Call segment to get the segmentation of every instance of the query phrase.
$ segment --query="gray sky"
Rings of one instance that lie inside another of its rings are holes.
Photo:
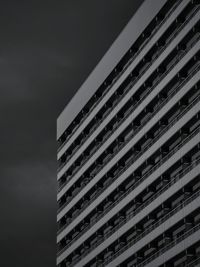
[[[39,0],[0,0],[0,90],[1,94],[0,101],[1,134],[0,143],[1,150],[0,185],[0,206],[1,214],[0,221],[1,267],[55,267],[56,214],[56,118],[104,54],[139,6],[142,0],[64,0]]]

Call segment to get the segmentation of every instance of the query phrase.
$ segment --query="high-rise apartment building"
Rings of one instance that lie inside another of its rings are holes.
[[[58,191],[57,200],[58,204],[57,223],[57,267],[88,267],[103,266],[167,267],[200,266],[200,0],[146,0],[97,66],[58,118],[57,125],[58,155]]]

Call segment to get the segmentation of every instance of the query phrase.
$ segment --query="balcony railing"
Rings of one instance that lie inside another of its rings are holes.
[[[196,264],[199,264],[200,262],[200,257],[198,257],[198,258],[191,262],[187,264],[186,263],[186,267],[194,267],[197,266],[195,267],[199,266]]]
[[[179,144],[170,152],[159,162],[151,169],[140,179],[131,187],[114,202],[104,210],[101,214],[80,233],[80,235],[78,235],[68,244],[62,250],[58,252],[58,255],[62,254],[63,252],[64,251],[82,235],[88,230],[98,221],[110,210],[115,206],[126,196],[143,181],[154,171],[178,150],[182,146],[186,143],[198,133],[200,132],[200,125],[195,131],[183,140],[182,140],[180,144]],[[185,175],[185,172],[191,170],[194,166],[191,165],[185,170],[183,175]],[[138,212],[145,207],[138,207],[137,213]],[[199,159],[196,163],[195,161],[194,164],[198,164],[199,163]],[[130,214],[130,216],[135,216],[134,212],[133,214]],[[174,182],[177,180],[173,180],[172,183]],[[149,204],[151,203],[146,202]],[[143,204],[146,205],[146,203]],[[130,219],[129,217],[128,221]]]
[[[79,124],[73,129],[71,134],[67,137],[64,143],[60,146],[59,146],[58,150],[59,152],[62,148],[69,140],[75,132],[82,124],[92,111],[98,104],[102,99],[108,92],[109,90],[113,85],[122,75],[131,64],[133,61],[139,54],[142,50],[152,38],[170,16],[174,11],[178,5],[183,1],[181,0],[180,0],[176,2],[168,12],[163,20],[155,27],[151,33],[151,34],[144,42],[135,54],[130,59],[127,63],[126,65],[123,69],[119,74],[118,76],[111,85],[109,85],[103,94],[96,102],[91,109],[87,114],[82,120],[80,124]]]
[[[139,234],[137,237],[132,240],[113,255],[105,259],[104,262],[100,267],[104,266],[116,258],[126,250],[132,246],[144,237],[149,233],[159,226],[164,222],[175,214],[186,206],[194,200],[199,196],[200,196],[200,190],[198,191],[190,197],[188,198],[175,208],[172,210],[162,218],[155,223],[153,224],[149,227],[145,229],[143,233]]]
[[[122,170],[121,168],[121,172],[112,179],[106,186],[106,188],[114,181],[112,180],[116,180],[119,177],[120,173],[121,173],[135,161],[157,141],[163,134],[167,132],[167,130],[171,128],[183,115],[187,113],[187,111],[191,109],[199,100],[200,102],[200,96],[198,96],[177,116],[164,128],[160,131],[156,137],[149,142],[143,149],[143,150],[134,156],[134,160],[130,160],[129,164],[127,164]],[[178,87],[174,89],[168,97],[161,103],[160,108],[161,108],[178,92],[182,85],[182,82]],[[83,210],[101,194],[105,189],[105,188],[102,188],[94,195],[84,208]],[[58,208],[58,213],[65,207],[69,204],[72,199],[69,199],[59,210]],[[130,136],[126,143],[137,133],[138,133],[140,129],[137,129],[132,136]],[[148,118],[148,121],[154,115],[151,115],[147,118],[145,123],[146,123]],[[76,196],[83,188],[83,187],[78,190],[77,189]],[[195,74],[199,69],[199,67],[194,70]],[[190,77],[190,75],[186,78],[187,81]],[[159,111],[157,110],[156,110],[155,113]],[[190,74],[192,75],[194,75],[194,73]],[[72,196],[75,197],[75,195]],[[62,229],[59,230],[62,231]],[[141,128],[144,126],[140,127]]]
[[[120,96],[116,102],[103,119],[99,121],[95,127],[91,130],[89,135],[88,135],[81,141],[80,146],[76,148],[69,158],[68,160],[71,158],[83,143],[97,128],[106,117],[110,114],[113,109],[119,102],[127,93],[138,80],[144,73],[152,64],[152,62],[150,62],[143,71],[134,81],[134,83],[132,83],[126,88],[125,92]],[[154,62],[158,57],[165,49],[176,35],[179,33],[189,19],[189,17],[186,21],[175,30],[174,35],[172,33],[172,35],[165,46],[162,49],[161,47],[160,53],[157,54],[153,61]],[[143,48],[142,45],[139,51],[138,51],[130,61],[130,64],[128,64],[126,68],[123,70],[122,75],[128,67]],[[58,172],[63,166],[67,163],[63,163],[62,165],[58,167]],[[197,11],[195,8],[194,12],[195,10],[194,15]],[[102,98],[96,103],[98,104]],[[154,31],[157,29],[156,27]],[[119,78],[121,76],[120,74]],[[110,88],[112,85],[109,87]],[[149,42],[149,39],[148,40]],[[88,114],[89,116],[89,113]]]
[[[152,261],[156,258],[160,256],[168,250],[176,245],[194,233],[200,229],[200,223],[199,223],[193,227],[193,228],[189,230],[179,237],[178,238],[174,240],[163,248],[158,251],[151,256],[147,259],[141,263],[135,266],[140,267],[142,267],[146,265],[148,263]]]
[[[200,190],[196,192],[190,197],[189,197],[184,201],[182,203],[178,205],[172,210],[157,221],[144,230],[141,234],[137,235],[138,236],[127,243],[127,244],[122,247],[115,253],[104,259],[103,263],[98,265],[101,267],[105,266],[116,258],[129,248],[135,244],[144,237],[151,232],[156,228],[166,221],[175,214],[189,204],[199,196],[200,196]],[[108,237],[104,238],[104,236],[101,240],[101,242],[99,242],[92,246],[84,253],[79,257],[78,257],[74,260],[70,266],[75,264],[82,259],[94,249]]]
[[[123,220],[121,220],[119,224],[114,227],[100,238],[99,237],[98,241],[94,244],[78,258],[79,260],[86,256],[86,255],[94,249],[125,224],[131,219],[137,215],[141,211],[150,204],[157,198],[178,181],[183,177],[191,170],[200,163],[200,158],[198,158],[198,159],[194,161],[186,168],[181,172],[177,174],[174,178],[159,191],[156,193],[145,202],[132,212]],[[182,203],[172,210],[166,215],[150,227],[147,228],[142,234],[137,236],[138,237],[131,241],[131,245],[135,244],[138,241],[142,238],[148,233],[150,232],[163,222],[181,209],[188,204],[195,198],[200,195],[200,190],[193,195],[187,199]],[[81,235],[78,235],[69,243],[67,245],[64,249],[65,250],[73,244],[79,237],[85,233],[85,228],[84,231],[79,234]],[[120,250],[121,252],[120,254],[128,248],[126,247],[122,247],[124,248]]]
[[[120,127],[120,126],[128,117],[142,102],[155,88],[162,80],[173,68],[185,55],[199,40],[200,39],[200,35],[197,39],[195,39],[185,51],[178,55],[177,56],[173,63],[167,71],[161,75],[155,84],[148,90],[147,91],[141,99],[134,105],[133,106],[126,115],[127,116],[124,116],[112,131],[108,134],[104,140],[104,142],[111,136],[116,129]],[[85,159],[82,163],[70,177],[68,177],[67,181],[61,185],[58,189],[58,192],[60,192],[66,185],[75,175],[83,166],[94,154],[102,145],[102,143],[96,146],[96,147],[93,151],[89,157],[85,157]],[[59,170],[66,164],[65,162],[63,165],[59,167]],[[199,9],[200,8],[196,8],[194,13],[196,13]],[[143,74],[143,73],[135,80],[137,81]],[[131,89],[133,85],[132,83],[129,87],[129,89]],[[186,23],[186,21],[183,25],[183,28]],[[152,65],[152,61],[151,63],[147,66]],[[111,155],[113,156],[109,158],[111,159],[114,155]],[[165,48],[162,49],[165,50]],[[100,171],[100,169],[97,170]]]

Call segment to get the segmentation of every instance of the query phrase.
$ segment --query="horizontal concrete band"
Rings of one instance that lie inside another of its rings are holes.
[[[86,103],[96,91],[109,74],[114,68],[126,52],[131,46],[133,42],[134,42],[156,14],[167,1],[168,0],[154,0],[153,2],[150,0],[146,0],[136,13],[120,35],[119,36],[88,78],[75,95],[70,102],[63,111],[58,118],[57,123],[57,138],[59,138],[67,127]],[[141,17],[143,18],[141,21]]]
[[[184,250],[185,250],[194,244],[199,241],[200,231],[200,229],[189,236],[179,243],[175,244],[177,245],[173,247],[167,251],[163,254],[156,258],[156,259],[145,265],[147,267],[153,267],[158,266],[163,263],[169,260],[175,256],[180,253]],[[197,267],[199,267],[200,265],[199,263],[198,265],[194,265]]]
[[[118,185],[124,181],[126,177],[128,177],[133,170],[133,168],[135,169],[136,167],[140,165],[136,163],[138,162],[142,162],[142,160],[147,158],[147,156],[151,155],[156,149],[160,147],[160,145],[166,141],[166,138],[169,138],[188,121],[200,110],[199,102],[190,111],[187,115],[187,116],[182,117],[172,128],[161,137],[163,139],[160,139],[152,145],[149,150],[136,161],[126,172],[122,174],[120,181],[112,184],[96,199],[92,202],[90,206],[88,206],[86,210],[83,210],[81,214],[75,219],[74,218],[73,224],[70,225],[61,232],[58,236],[58,240],[62,239],[68,232],[69,231],[77,225],[80,221],[84,219],[84,217],[88,215],[91,210],[96,206],[101,203],[103,199],[104,199],[113,192]]]
[[[123,234],[130,228],[135,224],[137,223],[145,217],[152,211],[171,196],[174,194],[189,182],[200,173],[200,166],[199,164],[187,173],[179,180],[168,188],[159,196],[149,204],[142,210],[137,213],[134,217],[121,226],[121,228],[117,230],[117,236],[116,238],[116,233],[114,233],[101,243],[98,247],[106,246],[112,243],[115,239],[120,237]],[[79,240],[73,244],[67,250],[67,254],[65,255],[68,255],[77,248],[80,244],[87,240],[88,237],[91,236],[92,232],[94,233],[100,228],[95,227],[95,229],[89,229],[89,231],[79,238]],[[131,197],[132,199],[136,196],[142,191],[140,190],[141,191],[137,192],[133,195],[129,196],[129,198]],[[94,248],[94,252],[96,249],[98,248]],[[110,215],[109,218],[107,219],[110,219]],[[92,254],[93,256],[93,251]]]
[[[193,83],[194,82],[200,80],[198,76],[200,72],[199,71],[195,77],[194,76],[193,82],[189,84],[191,85],[188,87],[189,86],[184,87],[185,89],[180,92],[178,96],[176,95],[172,98],[170,102],[168,102],[166,106],[164,106],[162,110],[156,114],[152,121],[151,119],[148,123],[144,128],[144,132],[145,132],[152,127],[152,123],[156,123],[166,112],[166,110],[168,110],[186,93],[191,87]],[[73,198],[69,204],[60,211],[57,218],[58,220],[76,204],[89,190],[89,189],[93,187],[100,178],[99,179],[98,174],[87,186],[83,188],[81,192],[80,192]],[[134,166],[137,167],[141,161],[142,159],[143,161],[146,159],[147,155],[150,156],[150,154],[149,154],[152,150],[153,145],[151,146],[149,150],[141,155],[139,159],[135,162]],[[141,137],[140,131],[131,142],[131,146],[135,144]],[[157,143],[156,147],[157,147],[161,144],[160,139],[155,142],[156,143]],[[101,193],[101,202],[104,197]],[[114,184],[117,184],[116,181],[120,179],[118,177]],[[130,147],[130,144],[128,147],[127,145],[127,151]],[[193,109],[194,111],[195,113],[195,109]],[[95,202],[96,204],[96,199]]]
[[[174,11],[173,16],[170,16],[167,20],[160,28],[157,32],[141,51],[138,56],[137,56],[126,70],[119,79],[113,86],[110,90],[100,102],[94,109],[90,115],[88,117],[78,129],[72,136],[67,143],[63,146],[61,150],[60,149],[57,156],[58,160],[61,156],[69,147],[83,130],[89,122],[90,121],[94,118],[97,113],[102,107],[106,102],[119,87],[122,83],[134,69],[137,65],[144,57],[147,53],[163,34],[166,30],[172,23],[174,20],[174,16],[178,16],[186,5],[188,4],[189,0],[185,0],[180,4],[178,8]],[[108,121],[112,118],[112,114],[107,117],[98,127],[94,132],[83,145],[84,149],[87,145],[87,142],[92,139],[104,128]],[[139,88],[134,86],[132,90],[131,89],[132,93],[133,93]],[[184,32],[187,32],[187,27],[190,25],[186,25]],[[121,109],[121,105],[119,102],[116,107],[117,107],[119,104]],[[115,113],[116,108],[111,113]],[[191,23],[193,23],[193,19],[192,18]],[[181,30],[182,34],[185,34],[182,32]],[[181,35],[180,38],[178,39],[181,39]],[[190,24],[190,22],[187,23]],[[116,109],[119,110],[119,108]]]
[[[153,230],[143,238],[136,243],[126,251],[113,261],[108,264],[110,266],[115,266],[129,257],[138,251],[148,243],[152,241],[158,236],[168,229],[174,225],[179,221],[189,214],[193,211],[200,207],[200,197],[199,197],[186,206],[181,210],[176,213],[167,220]],[[76,266],[84,266],[90,259],[96,257],[94,256],[99,254],[97,252],[97,254],[92,251],[90,257],[89,256],[87,260],[87,257],[82,260],[84,261],[79,261]],[[136,223],[131,222],[130,224],[129,222],[129,228],[133,226]],[[109,244],[111,242],[105,242],[104,247],[106,248]],[[122,233],[119,233],[119,235],[117,234],[118,237]],[[159,202],[159,198],[158,197],[157,202]],[[101,250],[102,252],[102,247]]]
[[[136,196],[146,188],[150,184],[158,178],[164,172],[180,158],[189,150],[196,144],[200,141],[200,133],[195,138],[188,143],[179,151],[173,156],[163,165],[162,170],[160,168],[156,171],[149,177],[147,181],[145,181],[141,184],[131,193],[116,206],[105,216],[94,225],[93,229],[89,229],[89,231],[78,239],[73,245],[57,258],[60,259],[64,258],[68,255],[85,240],[90,236],[91,232],[96,231],[105,223],[127,204]],[[105,242],[100,245],[89,254],[86,258],[93,257],[97,252],[97,254],[105,248],[123,233],[123,231],[127,231],[126,226],[119,228],[117,237],[115,234],[108,238]],[[149,206],[143,210],[139,213],[144,215],[142,216],[146,216],[149,211],[151,211],[151,207]],[[132,219],[128,223],[129,227],[133,226],[133,219],[138,221],[142,218],[138,215]],[[164,194],[167,199],[170,194],[174,193],[174,190],[169,190],[168,193],[164,193],[160,196],[162,196],[162,201],[164,200]],[[150,204],[153,205],[159,205],[161,202],[156,200]],[[199,174],[199,168],[195,168],[193,172],[198,171],[194,174]],[[183,185],[183,180],[179,183],[179,190]],[[174,188],[175,192],[178,190],[176,186],[172,188]],[[188,176],[187,176],[186,182],[188,182]]]
[[[176,214],[166,222],[150,233],[146,238],[146,240],[141,240],[141,244],[136,244],[139,246],[135,246],[136,250],[135,248],[134,250],[134,246],[125,252],[126,254],[122,255],[114,260],[114,261],[110,262],[107,266],[111,267],[115,267],[121,263],[126,259],[132,255],[141,248],[147,243],[152,241],[153,240],[158,236],[175,224],[175,223],[179,221],[196,209],[200,207],[200,198],[197,198],[190,204]],[[153,267],[158,266],[171,258],[179,253],[199,240],[199,236],[200,230],[199,230],[194,234],[193,234],[181,242],[176,244],[176,246],[170,249],[163,254],[165,255],[162,254],[157,258],[145,266]]]
[[[169,80],[173,78],[181,68],[196,54],[199,49],[200,42],[198,41],[196,44],[184,57],[176,66],[176,68],[171,71],[162,81],[156,88],[152,93],[146,100],[147,101],[152,98],[156,96],[163,88],[169,81]],[[116,162],[117,161],[124,155],[130,146],[130,141],[117,155],[113,157],[111,161],[109,161],[109,164],[105,165],[103,168],[89,184],[93,184],[91,183],[100,176],[104,175]],[[81,170],[76,173],[72,180],[69,181],[66,185],[58,194],[57,199],[59,200],[62,195],[73,185],[75,181],[77,181],[85,170],[90,166],[92,159],[93,161],[93,156],[81,169]],[[144,131],[145,133],[147,126],[148,125],[150,124],[148,123],[142,128],[143,133]],[[140,132],[136,135],[136,136],[140,136]],[[137,138],[135,137],[132,139],[137,140]],[[131,123],[131,119],[129,116],[129,120]],[[115,134],[114,132],[114,136],[116,136]]]

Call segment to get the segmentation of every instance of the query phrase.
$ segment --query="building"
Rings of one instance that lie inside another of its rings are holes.
[[[200,266],[200,67],[200,0],[146,0],[142,5],[106,54],[58,118],[57,125],[58,155],[58,191],[57,200],[58,204],[57,223],[58,227],[57,238],[57,267],[92,267],[97,266],[122,267],[138,266],[165,267]]]

